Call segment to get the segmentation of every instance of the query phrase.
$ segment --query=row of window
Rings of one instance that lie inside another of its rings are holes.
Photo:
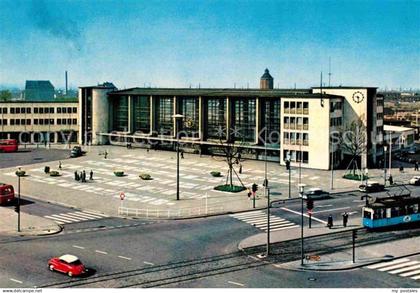
[[[291,162],[296,162],[309,163],[309,153],[306,151],[301,151],[287,150],[283,150],[283,156],[284,160],[286,160],[290,159]]]
[[[66,119],[62,118],[64,119],[53,119],[33,119],[33,124],[36,125],[55,125],[55,123],[58,125],[77,125],[77,119],[69,119],[71,118]],[[31,125],[32,123],[32,119],[10,119],[9,121],[10,125]],[[0,125],[8,125],[8,119],[0,119]]]
[[[307,102],[293,102],[285,101],[284,104],[284,113],[297,114],[308,114],[309,112],[309,103]]]
[[[291,117],[285,116],[283,119],[283,127],[284,129],[308,130],[309,118],[305,117]]]
[[[409,205],[401,207],[395,207],[380,209],[375,209],[374,212],[373,219],[379,219],[390,218],[408,215],[417,214],[419,211],[419,205],[417,204],[411,204],[413,205]],[[369,217],[370,219],[370,212],[366,211],[365,212],[364,217]]]
[[[308,146],[309,144],[309,135],[308,133],[290,132],[284,132],[283,135],[283,144],[288,145],[301,145]]]
[[[342,117],[337,117],[333,118],[330,118],[330,127],[337,126],[342,126]]]
[[[33,109],[33,113],[36,114],[47,114],[62,113],[66,114],[77,113],[77,107],[56,107],[58,108],[50,107],[34,107]],[[0,113],[4,114],[8,114],[8,111],[10,111],[10,114],[31,114],[32,112],[32,108],[28,107],[13,107],[9,108],[3,107],[4,108],[0,108]]]

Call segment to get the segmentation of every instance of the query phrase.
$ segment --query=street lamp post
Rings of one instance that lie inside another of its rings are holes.
[[[20,178],[21,178],[20,167],[16,173],[16,174],[18,178],[18,191],[17,208],[18,217],[17,230],[19,232],[21,232],[20,226]]]
[[[386,161],[386,157],[387,147],[388,146],[384,145],[384,166],[383,164],[384,172],[384,186],[386,186],[387,176]]]
[[[291,162],[290,152],[288,152],[287,155],[286,159],[288,167],[288,197],[290,200],[291,196],[291,169],[290,160]]]
[[[176,200],[178,200],[180,199],[179,188],[179,162],[179,138],[178,123],[179,119],[181,119],[185,116],[181,114],[176,114],[172,116],[175,120],[175,126],[177,142],[177,178],[176,183],[177,181],[176,194]]]
[[[301,264],[303,267],[304,253],[304,246],[303,229],[304,224],[303,209],[304,206],[303,201],[304,201],[303,196],[305,185],[306,184],[299,184],[299,192],[301,199]]]

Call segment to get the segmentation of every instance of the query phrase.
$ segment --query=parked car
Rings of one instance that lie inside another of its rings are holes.
[[[369,182],[371,183],[359,185],[359,191],[367,193],[375,192],[379,192],[384,190],[385,189],[384,185],[376,182]]]
[[[409,184],[414,185],[420,185],[420,176],[416,176],[412,177],[409,181]]]
[[[320,188],[312,188],[303,194],[303,198],[306,199],[314,199],[312,200],[320,199],[330,198],[329,192],[327,192],[323,190]]]
[[[86,270],[85,267],[82,263],[77,256],[72,255],[68,254],[66,254],[59,257],[57,257],[53,258],[48,261],[48,266],[51,271],[56,271],[64,273],[68,275],[69,277],[78,276],[82,275]]]
[[[70,157],[78,157],[82,156],[83,153],[81,147],[79,146],[74,146],[72,150],[71,151]]]

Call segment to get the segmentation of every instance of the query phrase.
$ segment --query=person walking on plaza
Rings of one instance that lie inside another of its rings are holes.
[[[182,150],[180,153],[181,159],[184,159],[184,152]]]
[[[107,155],[108,155],[107,151],[105,149],[104,155],[104,159],[107,159]]]
[[[239,167],[239,174],[242,174],[242,164],[240,164]]]
[[[62,170],[62,164],[60,160],[59,163],[59,167],[58,165],[59,170]]]
[[[89,180],[93,180],[93,170],[90,171],[90,176]]]
[[[74,177],[75,181],[78,181],[79,180],[77,171],[74,171]]]
[[[333,218],[331,214],[329,216],[328,215],[327,226],[330,230],[333,226]]]
[[[342,215],[343,219],[343,226],[346,227],[347,227],[348,219],[348,213],[346,212]]]
[[[414,171],[419,171],[419,165],[417,161],[417,159],[414,163]]]
[[[86,182],[86,172],[87,171],[83,170],[82,175],[82,182]]]
[[[393,185],[393,178],[391,174],[389,177],[389,184],[392,185]]]

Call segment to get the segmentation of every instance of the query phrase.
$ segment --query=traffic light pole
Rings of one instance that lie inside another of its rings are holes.
[[[268,257],[270,253],[270,190],[267,186],[266,191],[267,189],[267,240],[266,253],[266,257]]]
[[[309,213],[309,228],[311,228],[311,221],[312,213]]]
[[[288,196],[290,200],[291,197],[291,168],[289,164],[289,168],[288,172],[289,170],[288,183]]]
[[[352,233],[352,255],[353,259],[352,260],[354,264],[355,262],[355,244],[356,234],[356,230],[353,230]]]
[[[17,202],[18,216],[18,232],[21,232],[20,225],[20,177],[18,174],[18,198]]]

